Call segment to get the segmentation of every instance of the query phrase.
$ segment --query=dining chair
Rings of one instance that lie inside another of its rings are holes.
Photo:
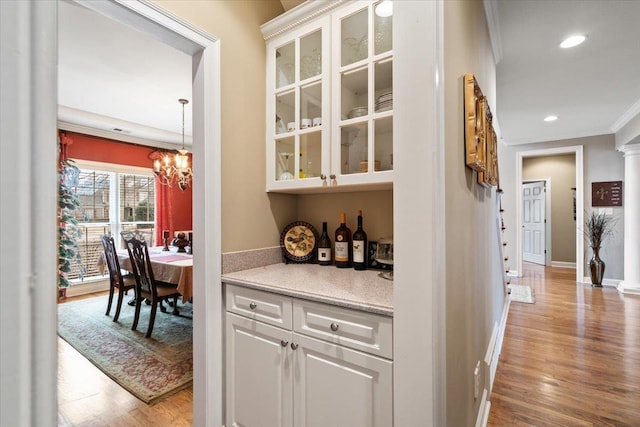
[[[105,315],[109,315],[112,305],[115,290],[118,289],[118,297],[116,305],[116,310],[113,319],[114,323],[118,320],[120,313],[124,295],[131,289],[135,289],[135,279],[133,275],[129,274],[123,276],[120,266],[113,237],[104,234],[101,239],[110,279],[109,296],[108,303]]]
[[[122,231],[121,235],[125,241],[130,259],[135,280],[136,298],[136,306],[132,330],[136,330],[141,309],[142,301],[146,299],[150,301],[151,309],[148,328],[145,337],[149,338],[152,334],[157,308],[160,304],[161,311],[166,313],[166,309],[162,305],[162,301],[173,299],[173,314],[179,314],[177,307],[178,297],[182,296],[177,290],[177,284],[172,284],[154,280],[153,272],[146,241],[141,234],[137,234],[127,231]]]

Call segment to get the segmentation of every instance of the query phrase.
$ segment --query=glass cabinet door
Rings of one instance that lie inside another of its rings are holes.
[[[323,122],[328,120],[328,104],[323,106],[323,99],[327,103],[329,83],[323,80],[324,75],[328,76],[328,63],[325,58],[330,34],[323,26],[329,24],[329,18],[325,18],[324,23],[301,29],[282,39],[281,44],[274,40],[274,48],[268,51],[275,69],[273,77],[268,88],[275,112],[275,123],[271,145],[274,154],[268,156],[274,174],[267,179],[276,183],[276,189],[297,188],[312,184],[312,179],[319,186],[319,177],[326,173],[329,166],[329,137],[323,133]]]
[[[390,4],[385,1],[378,1],[363,8],[361,3],[345,8],[342,13],[334,16],[334,36],[340,41],[332,46],[340,52],[334,52],[333,57],[338,66],[334,68],[333,93],[340,111],[333,111],[333,118],[337,125],[334,131],[333,139],[339,141],[339,148],[334,147],[332,155],[332,167],[342,178],[349,177],[344,183],[385,182],[393,179],[384,173],[393,170],[393,68],[392,43],[392,14],[386,8]]]

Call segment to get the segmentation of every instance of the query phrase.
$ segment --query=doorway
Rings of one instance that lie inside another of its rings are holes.
[[[574,155],[575,173],[575,216],[572,210],[571,217],[576,223],[566,228],[571,237],[565,237],[575,242],[575,258],[576,280],[579,284],[584,278],[584,265],[582,261],[584,248],[584,242],[577,230],[578,224],[582,224],[584,215],[583,188],[583,146],[570,146],[565,147],[549,148],[536,150],[520,151],[516,153],[516,181],[518,185],[516,193],[516,223],[517,230],[523,230],[523,182],[528,181],[540,181],[546,179],[537,177],[531,177],[527,180],[523,171],[523,165],[526,159],[567,154]],[[522,272],[524,258],[523,253],[524,240],[523,233],[519,231],[516,235],[517,272]],[[573,209],[573,200],[574,188],[561,186],[560,190],[566,190],[567,195],[566,199]],[[545,264],[567,267],[566,263],[560,263],[552,262],[550,258],[552,251],[548,250]],[[550,215],[547,215],[546,237],[549,238],[551,224]],[[547,189],[549,192],[551,183],[547,183]],[[550,211],[550,206],[546,206],[546,212]],[[549,248],[549,241],[545,244]]]
[[[522,183],[522,227],[523,261],[542,265],[546,265],[547,243],[546,235],[547,221],[546,209],[547,201],[546,181],[533,181]]]
[[[198,237],[194,244],[194,307],[193,330],[194,350],[194,425],[222,424],[222,401],[215,398],[221,395],[221,385],[212,379],[221,377],[222,353],[221,343],[207,340],[207,336],[221,336],[222,326],[215,319],[221,317],[222,297],[215,287],[205,286],[206,281],[219,281],[221,274],[221,253],[220,230],[221,226],[220,173],[220,134],[215,130],[220,129],[220,63],[219,40],[182,21],[176,16],[150,4],[139,2],[121,3],[113,1],[97,2],[86,0],[76,0],[79,4],[118,22],[125,24],[192,56],[193,140],[194,181],[201,183],[193,188],[193,230]]]

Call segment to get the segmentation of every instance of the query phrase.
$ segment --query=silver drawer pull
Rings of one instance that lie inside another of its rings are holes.
[[[281,345],[282,347],[286,347],[288,345],[288,341],[284,340],[281,340]]]
[[[254,302],[252,302],[249,304],[249,308],[252,310],[255,310],[257,306],[258,305]]]
[[[330,327],[333,332],[338,331],[339,327],[339,324],[338,324],[334,322],[335,323],[331,323]]]
[[[295,343],[291,343],[291,346],[292,350],[296,350],[298,348],[299,344]]]

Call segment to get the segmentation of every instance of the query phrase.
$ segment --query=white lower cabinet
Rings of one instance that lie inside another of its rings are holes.
[[[379,330],[384,352],[387,341],[391,344],[391,318],[322,304],[312,303],[280,295],[284,307],[289,304],[301,312],[320,310],[318,316],[326,317],[327,340],[317,339],[295,331],[304,330],[303,324],[296,324],[296,315],[291,329],[268,325],[246,313],[236,314],[234,299],[256,296],[250,303],[259,314],[261,301],[272,301],[274,294],[226,285],[226,393],[227,401],[226,426],[232,427],[388,427],[393,425],[392,400],[392,360],[350,348],[358,345],[351,335],[348,346],[340,345],[341,334],[366,327],[372,330],[371,336],[377,336]],[[285,310],[289,316],[292,310]]]
[[[227,402],[226,425],[237,427],[291,427],[293,415],[292,400],[293,390],[291,360],[289,343],[291,339],[291,332],[227,312],[226,319],[226,394]]]

